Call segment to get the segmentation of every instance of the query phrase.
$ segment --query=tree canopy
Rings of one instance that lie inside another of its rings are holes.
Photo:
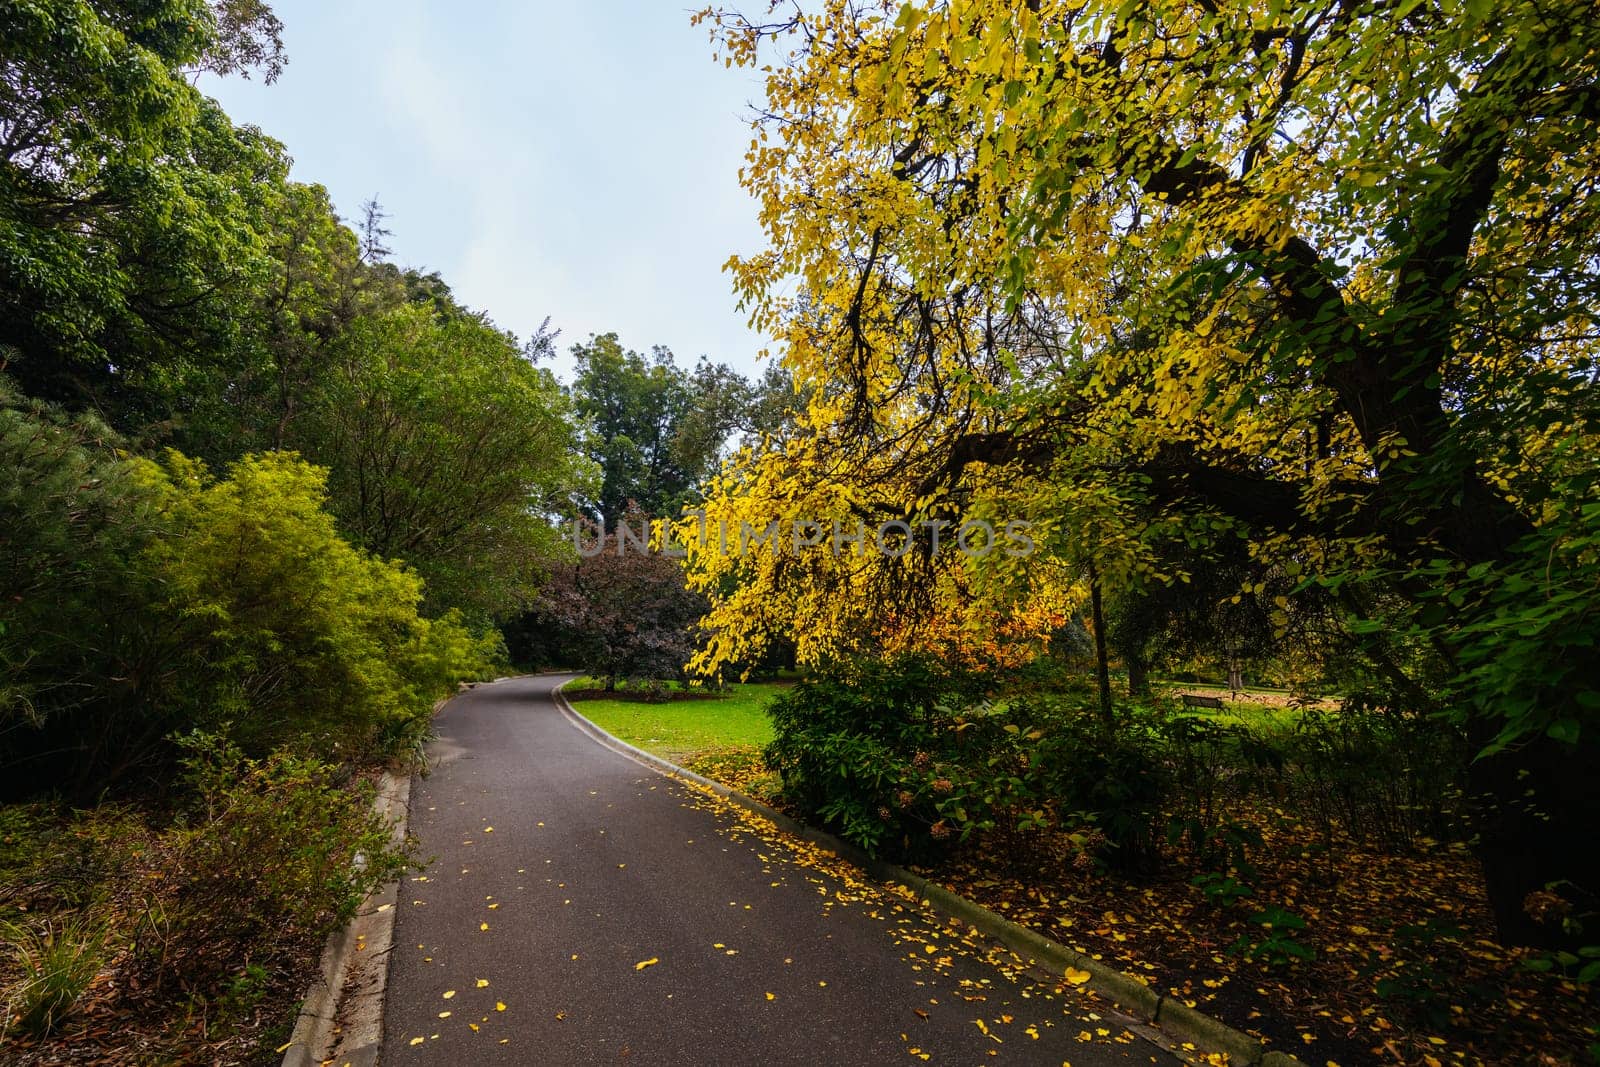
[[[691,371],[679,366],[671,350],[656,345],[648,357],[623,348],[616,334],[607,333],[571,347],[576,366],[571,391],[576,412],[586,423],[585,453],[600,466],[601,483],[587,510],[608,531],[635,505],[647,516],[674,516],[695,498],[701,483],[717,468],[729,434],[741,426],[753,395],[750,385],[729,367],[703,360]]]
[[[1573,777],[1596,741],[1595,505],[1595,289],[1600,277],[1600,226],[1593,208],[1600,38],[1586,4],[1517,3],[1239,5],[952,2],[916,5],[831,0],[816,11],[776,11],[766,23],[708,10],[714,41],[731,62],[771,66],[743,181],[760,202],[770,248],[731,265],[756,322],[782,338],[785,365],[811,397],[801,433],[780,448],[748,451],[721,480],[710,510],[732,521],[763,514],[857,521],[1004,516],[1031,520],[1041,553],[1032,558],[859,554],[695,554],[694,570],[709,589],[740,573],[740,590],[714,607],[708,663],[737,656],[766,632],[751,613],[795,619],[804,656],[862,642],[945,643],[953,632],[1035,641],[1086,589],[1087,567],[1111,586],[1188,577],[1149,546],[1170,535],[1199,547],[1242,538],[1252,557],[1339,595],[1356,628],[1412,634],[1450,667],[1437,707],[1465,724],[1485,753],[1476,784],[1505,802],[1519,766],[1547,771],[1546,807],[1588,811]],[[1523,870],[1495,894],[1501,922],[1514,926],[1521,892],[1574,873],[1595,885],[1593,863],[1537,853],[1528,822],[1500,804],[1484,820],[1485,849],[1512,848]],[[827,612],[829,591],[848,591],[852,612]]]

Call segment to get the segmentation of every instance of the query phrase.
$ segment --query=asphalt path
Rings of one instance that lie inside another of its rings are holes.
[[[1066,1064],[1077,1067],[1180,1062],[1128,1031],[1109,1005],[1028,969],[1016,957],[910,899],[905,892],[866,881],[856,869],[689,784],[645,767],[582,733],[550,697],[560,677],[503,680],[457,696],[440,712],[430,774],[413,782],[410,826],[430,864],[401,883],[384,1021],[383,1067],[629,1064],[695,1065]]]

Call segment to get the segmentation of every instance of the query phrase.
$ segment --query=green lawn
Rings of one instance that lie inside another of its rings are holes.
[[[694,753],[731,745],[762,746],[772,738],[771,724],[763,710],[768,700],[786,686],[780,683],[733,684],[726,697],[657,703],[590,699],[573,703],[577,711],[613,735],[637,747],[675,761]]]

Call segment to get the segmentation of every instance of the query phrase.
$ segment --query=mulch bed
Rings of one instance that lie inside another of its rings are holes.
[[[926,873],[1002,915],[1148,979],[1152,985],[1311,1064],[1517,1064],[1588,1064],[1589,1028],[1600,1022],[1596,990],[1523,968],[1528,953],[1496,944],[1478,862],[1461,846],[1436,845],[1405,857],[1379,853],[1347,841],[1330,877],[1327,862],[1308,853],[1293,825],[1268,830],[1251,897],[1227,907],[1216,905],[1188,881],[1201,870],[1174,860],[1160,875],[1142,881],[1100,874],[1052,881],[997,875],[974,855]],[[1272,903],[1291,910],[1307,922],[1297,939],[1315,950],[1314,959],[1272,965],[1248,962],[1230,950],[1243,935],[1262,933],[1248,918]]]

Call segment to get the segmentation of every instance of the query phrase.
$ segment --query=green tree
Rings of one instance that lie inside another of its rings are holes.
[[[235,128],[216,104],[195,90],[187,75],[203,67],[234,69],[259,57],[273,73],[276,28],[264,4],[228,3],[218,13],[200,0],[85,5],[64,0],[40,0],[0,7],[0,281],[0,340],[10,372],[27,393],[80,407],[99,406],[127,425],[165,416],[160,398],[185,392],[229,362],[248,330],[234,312],[270,273],[261,235],[289,166],[281,146],[251,128]]]
[[[513,339],[471,315],[441,316],[429,301],[355,319],[327,346],[325,378],[289,432],[289,443],[329,469],[330,504],[353,541],[381,557],[404,559],[426,580],[430,609],[458,608],[480,620],[513,612],[531,600],[546,565],[560,554],[557,517],[573,513],[576,496],[594,483],[591,468],[578,452],[570,405],[550,372],[527,362]]]
[[[210,729],[231,721],[233,734],[257,753],[285,743],[317,746],[359,745],[373,736],[402,733],[427,720],[432,702],[458,679],[483,670],[491,648],[469,635],[453,611],[431,620],[420,615],[424,582],[402,565],[371,556],[345,541],[327,507],[326,472],[284,452],[243,458],[218,479],[195,461],[171,452],[163,465],[139,460],[140,474],[152,487],[169,528],[145,551],[163,590],[157,609],[182,624],[172,636],[179,652],[169,666],[167,705],[180,709],[188,721]]]
[[[673,514],[693,500],[698,486],[713,470],[747,403],[750,388],[739,375],[724,366],[703,361],[692,373],[680,368],[669,350],[658,345],[649,357],[623,349],[616,335],[609,332],[572,347],[576,368],[571,390],[577,414],[587,422],[586,453],[600,466],[602,478],[597,496],[589,502],[589,514],[609,529],[634,505],[653,517]]]

